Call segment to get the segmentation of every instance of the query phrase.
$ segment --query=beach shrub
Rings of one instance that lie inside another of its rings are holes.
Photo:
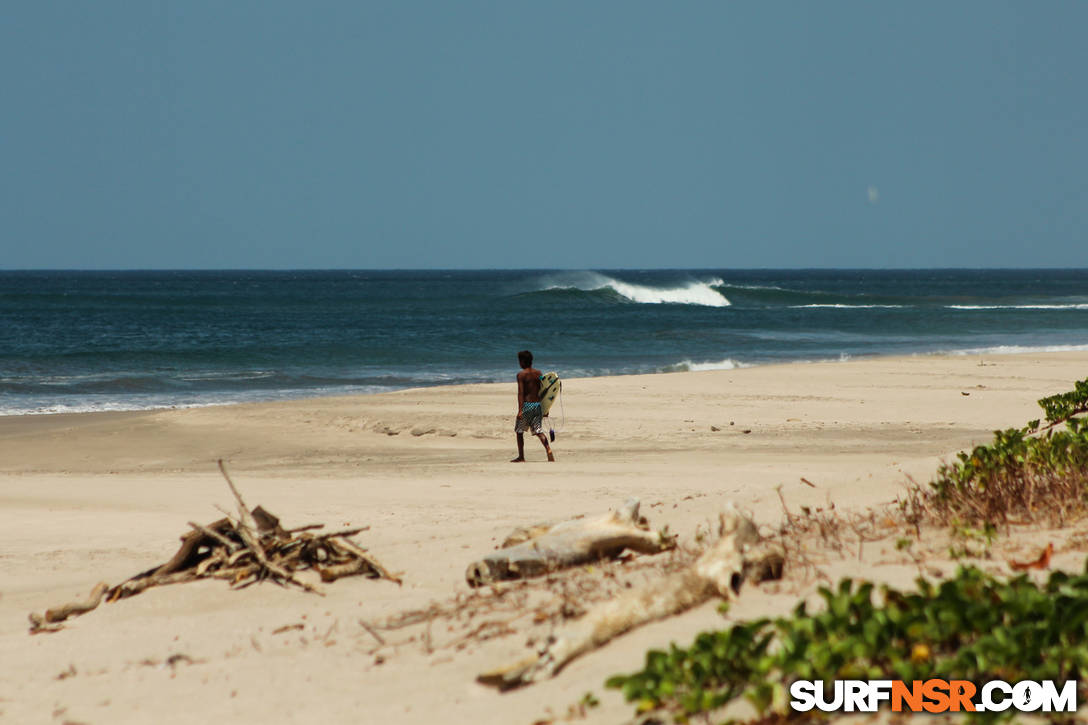
[[[1039,419],[1022,427],[995,431],[993,442],[956,455],[958,460],[939,467],[927,493],[914,492],[904,505],[923,509],[938,520],[957,520],[972,524],[1008,522],[1010,518],[1034,520],[1041,514],[1056,519],[1061,525],[1070,514],[1082,513],[1088,503],[1088,419],[1076,417],[1088,411],[1088,383],[1088,379],[1076,383],[1073,391],[1038,400],[1045,413],[1047,425],[1041,428]]]
[[[1077,382],[1073,391],[1044,398],[1038,401],[1039,405],[1043,408],[1048,421],[1052,423],[1063,421],[1077,415],[1088,412],[1088,379]]]
[[[696,714],[715,710],[741,696],[750,701],[763,716],[787,714],[789,686],[796,680],[877,679],[923,680],[933,678],[969,680],[978,684],[990,680],[1081,680],[1088,675],[1088,568],[1080,576],[1055,571],[1042,586],[1023,576],[1001,581],[970,566],[938,585],[919,577],[916,592],[910,593],[884,586],[874,598],[874,584],[843,579],[835,589],[820,588],[823,607],[811,614],[803,601],[788,617],[739,623],[727,630],[699,634],[690,647],[648,652],[643,670],[610,678],[605,686],[618,689],[642,712],[663,709],[681,723]],[[977,716],[995,720],[1013,716],[1009,713],[982,713]],[[1085,686],[1079,683],[1078,702],[1085,696]]]

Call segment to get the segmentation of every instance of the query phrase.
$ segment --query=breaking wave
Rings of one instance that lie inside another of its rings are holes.
[[[642,304],[680,304],[716,307],[725,307],[731,305],[730,301],[714,287],[723,286],[724,282],[719,278],[714,278],[703,281],[694,280],[672,287],[655,287],[627,282],[594,272],[568,273],[545,281],[539,292],[577,290],[585,292],[610,291],[627,301]]]

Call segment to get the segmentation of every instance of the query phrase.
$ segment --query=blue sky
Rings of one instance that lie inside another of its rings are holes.
[[[0,200],[1,268],[501,268],[1088,267],[1088,42],[1088,3],[1076,2],[489,2],[187,2],[23,2],[7,4],[0,30]]]

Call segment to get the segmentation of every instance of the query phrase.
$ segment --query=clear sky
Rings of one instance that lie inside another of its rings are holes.
[[[1088,267],[1088,2],[639,2],[216,1],[36,1],[5,3],[0,36],[0,268],[501,268]]]

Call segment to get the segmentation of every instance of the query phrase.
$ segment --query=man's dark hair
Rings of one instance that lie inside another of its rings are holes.
[[[527,368],[532,366],[533,360],[533,356],[531,352],[527,350],[522,351],[518,352],[518,359],[520,364],[522,368]]]

